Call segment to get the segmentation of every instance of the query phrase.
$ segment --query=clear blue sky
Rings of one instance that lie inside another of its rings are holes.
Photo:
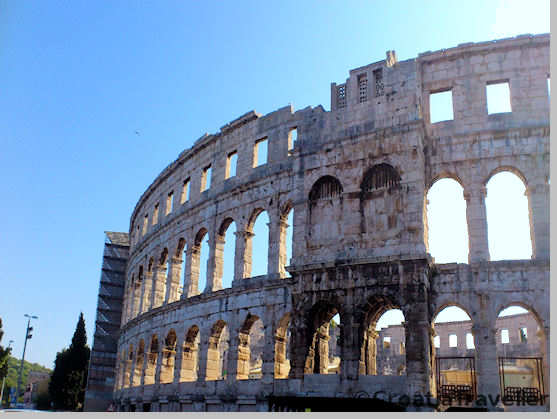
[[[400,61],[414,57],[420,52],[521,34],[549,32],[549,1],[340,1],[220,2],[46,1],[0,0],[0,169],[3,203],[0,207],[0,282],[0,315],[4,324],[4,345],[15,339],[14,356],[21,357],[26,320],[23,313],[38,314],[33,338],[29,343],[25,359],[52,367],[56,352],[69,345],[80,311],[84,312],[90,344],[92,340],[105,230],[127,231],[132,210],[141,194],[163,168],[205,132],[215,132],[227,122],[252,109],[265,114],[291,102],[296,109],[321,104],[329,110],[330,82],[344,82],[349,69],[384,59],[386,50],[395,49]]]

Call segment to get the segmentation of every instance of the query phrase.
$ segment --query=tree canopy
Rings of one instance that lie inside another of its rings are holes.
[[[49,385],[49,393],[55,409],[59,410],[82,411],[87,380],[88,366],[90,354],[90,350],[88,346],[83,314],[81,312],[70,346],[57,353],[54,370]]]
[[[8,364],[9,356],[11,352],[11,348],[4,348],[4,347],[0,345],[0,380],[7,376],[8,370]],[[4,333],[2,327],[2,320],[0,317],[0,343],[1,341]]]

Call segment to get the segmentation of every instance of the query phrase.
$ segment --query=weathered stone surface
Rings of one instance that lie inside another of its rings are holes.
[[[480,394],[500,394],[494,323],[501,308],[519,303],[535,312],[542,329],[545,392],[549,392],[549,106],[546,80],[549,76],[549,34],[482,43],[471,43],[398,62],[392,50],[385,60],[352,70],[345,84],[331,84],[331,112],[319,106],[295,111],[289,106],[263,116],[252,111],[224,126],[219,133],[203,136],[160,174],[139,200],[130,220],[131,244],[118,354],[119,360],[114,396],[120,410],[215,410],[267,410],[268,396],[371,397],[377,390],[406,395],[436,393],[432,321],[441,308],[454,303],[470,314],[476,347],[477,388]],[[492,262],[488,258],[485,186],[491,176],[502,170],[514,171],[527,185],[534,256],[531,260]],[[432,183],[446,176],[461,182],[466,200],[469,237],[469,264],[436,265],[428,254],[425,198]],[[388,308],[401,308],[405,317],[405,376],[381,376],[377,369],[374,325],[381,314]],[[263,209],[269,216],[268,275],[251,278],[252,230],[255,219]],[[486,84],[503,80],[510,82],[512,113],[487,115]],[[235,268],[232,288],[222,289],[223,235],[232,220],[236,226]],[[454,120],[430,124],[429,94],[448,89],[452,91]],[[258,318],[263,323],[260,379],[251,379],[250,326]],[[342,319],[338,340],[341,362],[338,375],[329,373],[329,320],[338,313]],[[207,233],[210,246],[207,289],[199,290],[199,248]],[[254,168],[254,144],[265,137],[268,145],[268,163]],[[286,220],[289,210],[294,210],[292,259],[286,261]],[[235,151],[238,155],[236,176],[226,179],[228,156]],[[202,192],[204,170],[211,166],[210,188]],[[225,325],[229,333],[229,347],[221,347],[220,335]],[[175,350],[164,343],[171,331],[176,335]],[[147,356],[138,356],[138,346],[143,340]],[[292,129],[296,129],[297,139],[290,150]],[[155,224],[152,217],[157,205],[161,208]],[[185,273],[180,270],[185,245]],[[189,186],[189,199],[185,200],[184,183]],[[226,359],[227,376],[220,374]]]

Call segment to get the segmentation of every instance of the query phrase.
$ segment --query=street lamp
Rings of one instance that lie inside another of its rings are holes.
[[[38,319],[38,316],[31,315],[25,314],[24,316],[28,318],[28,321],[26,331],[24,344],[23,353],[21,361],[19,373],[17,386],[16,389],[15,402],[17,406],[17,400],[19,396],[19,391],[21,383],[23,367],[24,365],[24,360],[27,340],[32,338],[32,334],[31,333],[33,329],[34,328],[30,326],[30,323],[31,319]]]
[[[2,387],[0,393],[0,407],[2,406],[3,394],[5,382],[6,377],[4,377],[2,383]],[[11,346],[14,341],[12,340],[10,340],[7,347],[8,355],[10,354],[11,350]]]

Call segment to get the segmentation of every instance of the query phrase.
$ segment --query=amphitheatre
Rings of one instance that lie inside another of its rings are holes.
[[[223,126],[218,133],[204,135],[166,167],[138,199],[126,233],[107,232],[100,283],[96,326],[84,410],[105,410],[110,403],[119,411],[212,411],[439,410],[462,407],[490,410],[549,410],[549,192],[549,33],[460,45],[398,62],[395,51],[387,51],[385,60],[351,70],[345,82],[331,84],[330,112],[320,105],[296,110],[289,105],[263,116],[252,110]],[[486,212],[486,184],[500,172],[511,172],[524,184],[528,203],[532,258],[516,260],[490,260]],[[436,181],[449,178],[459,183],[465,200],[468,247],[468,263],[436,263],[428,248],[427,194]],[[470,319],[465,325],[473,350],[440,351],[433,320],[448,306],[460,307]],[[377,320],[389,309],[401,309],[405,321],[398,327],[397,350],[404,367],[382,368],[381,351],[396,346],[376,330]],[[265,212],[268,218],[267,274],[252,276],[254,223]],[[510,306],[522,306],[530,316],[518,332],[496,324],[500,312]],[[491,112],[487,100],[488,90],[495,85],[509,90],[510,110]],[[226,240],[235,240],[232,284],[223,284],[223,251]],[[437,121],[429,104],[440,94],[449,95],[453,112],[448,119]],[[501,327],[521,342],[531,352],[501,352]],[[208,241],[206,278],[200,278],[202,242]],[[292,256],[287,258],[286,229],[292,228]],[[508,378],[526,371],[533,376],[522,383]],[[454,367],[443,367],[440,361],[453,362]],[[447,406],[439,402],[453,395]],[[225,234],[234,224],[235,234]]]

